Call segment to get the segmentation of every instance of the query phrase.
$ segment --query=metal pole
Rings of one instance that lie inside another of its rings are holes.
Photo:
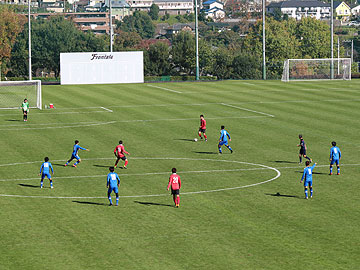
[[[199,80],[199,54],[198,33],[198,7],[197,0],[195,0],[195,30],[196,48],[196,80]]]
[[[31,0],[28,0],[28,28],[29,26],[28,33],[29,36],[28,41],[28,45],[29,63],[29,80],[32,80],[32,69],[31,52],[31,21],[30,14],[31,16],[30,6]]]
[[[112,19],[112,0],[109,0],[110,20],[110,52],[113,52],[113,34]]]
[[[353,51],[354,53],[353,48],[354,48],[353,45],[353,39],[351,42],[351,64],[353,61]]]
[[[333,45],[334,41],[333,30],[333,11],[334,7],[333,4],[333,0],[331,0],[331,3],[330,22],[331,40],[331,68],[330,66],[331,72],[331,79],[334,79],[334,64],[333,60],[334,56],[334,50]]]
[[[262,0],[262,20],[263,26],[262,24],[263,29],[262,34],[262,40],[263,58],[263,80],[266,80],[266,54],[265,45],[266,41],[265,28],[265,6],[266,0]]]
[[[65,13],[65,8],[66,0],[63,1],[64,8],[63,12]]]
[[[337,43],[337,47],[338,51],[337,54],[338,58],[337,65],[337,74],[340,75],[340,70],[339,72],[340,64],[340,47],[339,38],[338,36]]]

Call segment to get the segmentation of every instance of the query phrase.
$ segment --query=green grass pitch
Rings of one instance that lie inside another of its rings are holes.
[[[314,82],[282,83],[278,81],[225,81],[221,82],[63,86],[43,86],[43,104],[54,103],[55,109],[31,110],[28,123],[23,123],[20,110],[0,110],[1,153],[0,163],[0,269],[265,269],[358,269],[360,264],[359,189],[360,81]],[[128,169],[116,169],[121,179],[119,207],[109,207],[106,197],[106,177],[109,167],[115,163],[113,151],[120,138],[130,153]],[[304,165],[298,165],[298,136],[301,132],[308,147],[308,154],[318,165],[314,171],[314,199],[305,200],[300,180]],[[171,197],[166,190],[171,167],[176,167],[182,180],[180,209],[174,208]],[[45,188],[40,190],[38,172],[44,156],[49,156],[55,170],[53,190],[49,189],[49,182],[45,179]],[[329,151],[333,140],[337,141],[343,155],[340,175],[329,176]],[[70,156],[75,138],[91,152],[79,151],[83,162],[76,168],[62,166]],[[224,147],[222,155],[218,155],[217,144],[221,125],[225,125],[232,138],[233,155]],[[208,142],[196,141],[200,114],[204,114],[207,121]]]

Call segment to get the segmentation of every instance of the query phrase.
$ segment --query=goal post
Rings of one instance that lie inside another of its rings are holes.
[[[310,80],[351,80],[351,58],[326,58],[324,59],[288,59],[284,61],[284,64],[282,78],[281,80],[285,82],[293,81]]]
[[[41,80],[31,80],[29,81],[0,81],[0,109],[18,109],[21,105],[24,99],[28,99],[29,104],[31,108],[35,108],[42,109]]]

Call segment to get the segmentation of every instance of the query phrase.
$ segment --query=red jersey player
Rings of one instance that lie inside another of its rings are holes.
[[[200,115],[200,126],[198,134],[201,140],[202,139],[203,139],[201,135],[201,133],[203,133],[205,140],[206,141],[207,141],[207,137],[205,133],[206,131],[206,120],[204,119],[204,115]]]
[[[117,158],[116,162],[114,166],[116,168],[119,161],[121,159],[125,161],[124,166],[124,167],[122,168],[127,169],[128,160],[127,159],[125,155],[126,154],[130,155],[125,149],[122,143],[123,143],[121,139],[119,142],[119,145],[117,145],[114,151],[114,153]]]
[[[173,196],[174,204],[175,202],[175,207],[179,207],[180,201],[179,191],[181,187],[181,180],[179,175],[177,174],[176,173],[176,168],[172,168],[172,174],[169,179],[169,183],[167,187],[167,189],[168,191],[171,185],[171,192]]]

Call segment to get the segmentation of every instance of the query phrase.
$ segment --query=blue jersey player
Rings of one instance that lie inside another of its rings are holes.
[[[306,166],[304,169],[304,170],[300,183],[302,183],[304,179],[305,200],[306,199],[308,199],[308,186],[310,189],[310,198],[312,198],[313,194],[312,182],[312,178],[313,170],[317,163],[310,167],[310,161],[306,161]]]
[[[334,163],[336,163],[337,167],[337,175],[340,175],[340,169],[339,162],[341,158],[341,152],[339,148],[339,147],[336,146],[336,142],[334,140],[332,143],[332,148],[330,150],[330,175],[334,174],[333,173],[333,168],[332,168]]]
[[[222,151],[221,146],[224,145],[233,153],[233,151],[231,147],[228,145],[229,141],[231,141],[230,134],[226,131],[224,126],[221,126],[221,128],[219,142],[218,146],[219,150],[219,154],[222,154]]]
[[[300,147],[299,156],[299,164],[301,164],[302,160],[302,156],[307,159],[311,162],[312,162],[311,158],[307,156],[306,152],[307,150],[307,148],[304,140],[303,139],[302,135],[300,133],[299,135],[300,143],[296,146]]]
[[[89,151],[89,149],[84,148],[79,145],[79,141],[77,140],[75,140],[75,145],[73,146],[73,150],[71,158],[68,160],[64,166],[66,167],[73,159],[77,159],[77,161],[71,166],[76,167],[77,167],[77,164],[81,162],[81,160],[79,156],[78,157],[78,153],[79,149]]]
[[[53,184],[52,179],[50,173],[50,169],[51,171],[51,173],[54,174],[54,171],[52,165],[49,161],[49,158],[47,157],[45,157],[44,160],[46,162],[42,163],[39,174],[39,176],[41,175],[40,189],[41,188],[43,188],[43,181],[46,175],[50,182],[50,186],[52,190],[53,188]]]
[[[119,191],[118,191],[120,183],[120,179],[117,173],[114,172],[115,168],[113,167],[109,167],[109,169],[110,173],[107,176],[108,200],[109,198],[110,206],[114,205],[112,203],[111,195],[112,191],[114,191],[116,195],[116,206],[118,206],[119,200]]]

